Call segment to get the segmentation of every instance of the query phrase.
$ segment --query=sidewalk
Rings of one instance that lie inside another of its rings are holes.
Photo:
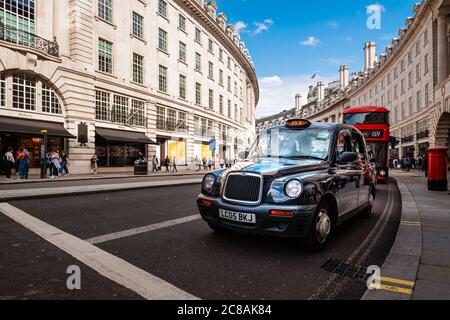
[[[450,300],[450,192],[431,192],[427,190],[427,181],[422,172],[412,171],[408,173],[394,170],[391,175],[396,178],[402,197],[402,219],[395,243],[381,270],[382,290],[368,291],[363,299],[372,300]]]

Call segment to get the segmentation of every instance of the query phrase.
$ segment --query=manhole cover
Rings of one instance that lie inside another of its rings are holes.
[[[363,281],[367,281],[367,279],[372,275],[367,273],[367,267],[359,265],[346,263],[341,260],[335,259],[329,259],[321,268],[321,269],[328,272],[333,273],[346,277],[354,279]]]

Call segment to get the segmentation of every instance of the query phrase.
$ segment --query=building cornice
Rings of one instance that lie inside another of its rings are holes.
[[[233,55],[236,60],[244,67],[249,79],[253,85],[253,87],[255,98],[255,104],[257,105],[259,101],[259,86],[258,81],[254,67],[238,46],[234,42],[234,40],[229,37],[226,32],[211,15],[206,12],[205,7],[195,0],[175,0],[183,9],[187,11],[199,22],[208,28],[222,43]]]

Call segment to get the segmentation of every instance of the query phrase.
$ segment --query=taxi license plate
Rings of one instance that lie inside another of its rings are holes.
[[[220,208],[219,213],[220,218],[232,221],[243,223],[252,224],[256,224],[256,215],[254,214],[240,213],[221,209]]]

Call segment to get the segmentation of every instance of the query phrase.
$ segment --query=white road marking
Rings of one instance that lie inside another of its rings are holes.
[[[143,270],[125,261],[98,248],[93,245],[74,236],[64,232],[6,203],[0,203],[0,211],[15,221],[41,237],[50,243],[67,253],[105,277],[131,290],[145,298],[151,300],[198,300],[198,298]]]
[[[190,222],[195,221],[201,219],[201,215],[194,215],[185,217],[151,225],[127,230],[109,234],[101,236],[95,237],[85,240],[87,242],[91,244],[97,244],[104,243],[110,241],[128,237],[145,233],[161,229],[168,228],[173,226]]]

